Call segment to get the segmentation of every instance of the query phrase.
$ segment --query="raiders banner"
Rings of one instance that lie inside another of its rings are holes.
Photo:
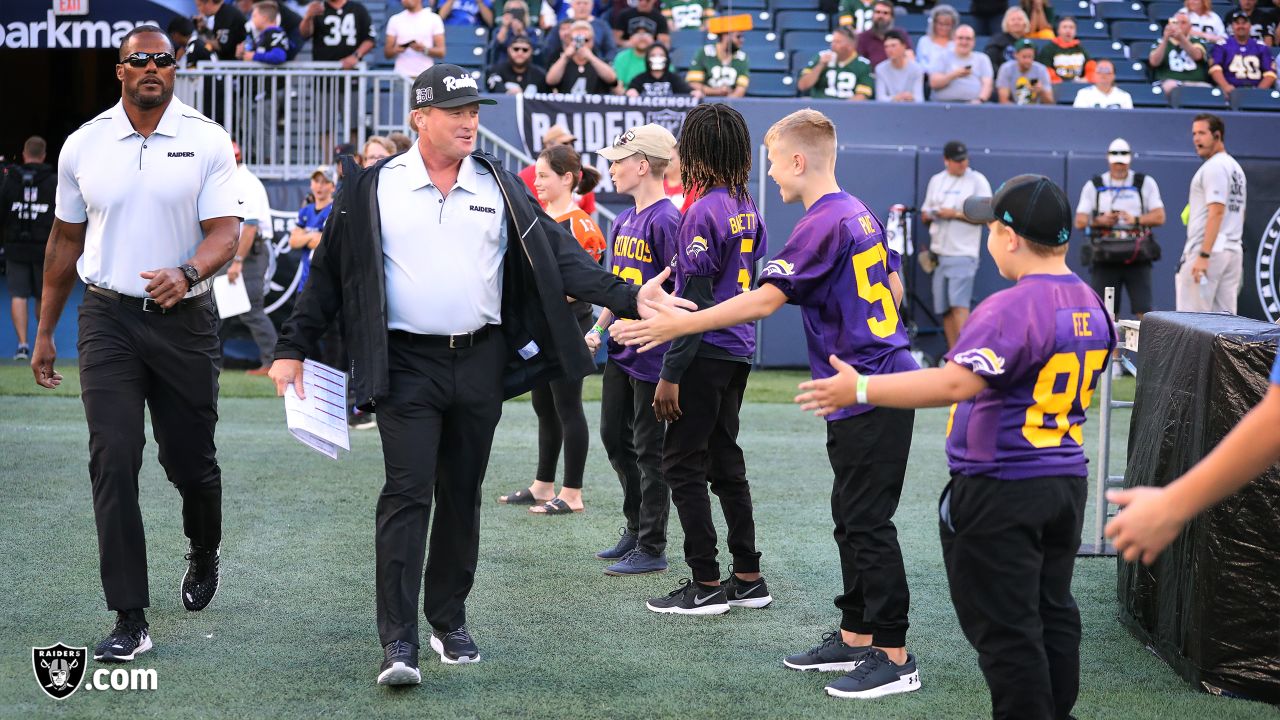
[[[1240,162],[1248,178],[1244,235],[1244,276],[1238,310],[1240,315],[1280,323],[1280,163],[1251,161]]]
[[[584,165],[590,164],[599,170],[602,178],[597,192],[612,193],[613,188],[608,169],[608,161],[597,155],[595,151],[612,143],[616,137],[630,128],[650,123],[662,125],[678,137],[687,112],[700,101],[689,96],[650,98],[609,95],[580,95],[536,94],[527,96],[517,96],[517,114],[520,132],[526,151],[535,158],[542,150],[541,139],[548,129],[557,124],[567,128],[576,139],[575,147],[582,155]]]

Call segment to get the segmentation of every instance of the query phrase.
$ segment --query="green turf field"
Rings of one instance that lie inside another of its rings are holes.
[[[945,410],[923,411],[918,416],[908,481],[897,518],[913,594],[911,648],[919,660],[922,691],[867,702],[834,700],[822,694],[823,676],[783,670],[780,656],[810,646],[839,619],[831,603],[840,582],[828,508],[830,482],[822,423],[787,405],[799,373],[754,373],[742,425],[765,574],[776,602],[765,610],[738,609],[713,619],[660,616],[645,611],[644,598],[671,590],[683,575],[678,522],[672,520],[672,572],[644,578],[606,578],[592,553],[616,540],[622,494],[597,443],[589,458],[584,515],[547,518],[495,504],[493,496],[526,485],[533,470],[536,424],[529,403],[509,403],[497,433],[485,493],[480,570],[469,604],[470,625],[485,659],[476,666],[446,667],[424,654],[422,686],[393,692],[373,684],[381,654],[374,624],[372,524],[382,465],[376,431],[355,434],[352,453],[333,463],[304,448],[284,432],[282,405],[268,398],[267,382],[227,374],[218,435],[224,482],[223,586],[211,607],[197,614],[183,612],[176,590],[185,565],[177,493],[165,481],[149,442],[141,481],[153,597],[149,616],[156,647],[135,665],[157,670],[159,688],[152,693],[85,691],[56,704],[38,689],[30,667],[31,645],[94,645],[111,623],[101,596],[87,472],[87,434],[72,372],[64,390],[34,398],[28,369],[0,366],[0,559],[0,584],[11,598],[0,618],[0,717],[256,718],[260,717],[459,718],[981,718],[990,711],[985,686],[950,606],[936,530],[936,498],[945,480],[942,447]],[[1275,718],[1270,707],[1197,694],[1116,623],[1115,560],[1081,560],[1074,583],[1084,618],[1082,690],[1075,714],[1080,718]],[[594,431],[598,417],[598,381],[591,381],[587,411]]]

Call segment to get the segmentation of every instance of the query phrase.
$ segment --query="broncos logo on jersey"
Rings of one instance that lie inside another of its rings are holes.
[[[696,258],[699,254],[708,251],[708,243],[706,239],[701,236],[696,236],[690,242],[686,248],[686,254],[692,258]]]
[[[761,274],[762,276],[777,275],[788,276],[793,275],[795,271],[795,264],[781,259],[775,259],[766,264]]]
[[[991,349],[983,347],[961,352],[953,356],[952,360],[958,364],[966,366],[976,374],[991,376],[1003,374],[1005,367],[1005,359],[999,356]]]

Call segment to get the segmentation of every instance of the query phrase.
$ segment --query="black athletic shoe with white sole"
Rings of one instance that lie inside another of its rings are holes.
[[[770,604],[773,599],[769,593],[767,586],[763,578],[752,581],[742,580],[735,575],[731,573],[729,578],[721,584],[726,593],[729,605],[733,607],[762,608]]]
[[[650,599],[645,606],[652,612],[668,614],[704,615],[715,615],[729,612],[730,606],[724,586],[707,586],[683,578],[679,587],[664,597]]]
[[[852,671],[826,686],[825,690],[828,695],[841,698],[871,699],[888,695],[915,691],[920,689],[920,681],[914,655],[908,654],[906,662],[902,665],[894,664],[882,650],[871,648],[864,656],[863,662]]]
[[[128,662],[133,660],[136,656],[153,648],[147,624],[122,619],[118,620],[110,635],[99,643],[94,649],[94,660],[102,662]]]
[[[421,674],[419,668],[418,646],[404,641],[394,641],[384,646],[384,660],[381,665],[377,681],[379,685],[412,685],[421,683]]]
[[[216,594],[219,584],[219,552],[217,548],[206,550],[193,545],[189,553],[184,556],[190,562],[181,584],[181,600],[188,611],[199,611],[206,608]]]
[[[842,641],[840,630],[823,634],[821,643],[808,651],[787,656],[783,661],[784,666],[793,670],[827,672],[848,672],[857,668],[863,661],[870,646],[849,646]]]
[[[440,656],[441,661],[447,664],[461,664],[474,663],[480,660],[479,650],[465,626],[444,634],[433,629],[430,641],[431,648]]]

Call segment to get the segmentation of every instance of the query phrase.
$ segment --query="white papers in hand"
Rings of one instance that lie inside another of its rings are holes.
[[[303,366],[303,381],[305,398],[298,398],[291,383],[285,390],[285,405],[287,426],[292,435],[305,445],[333,459],[337,459],[339,448],[350,451],[346,407],[346,377],[344,373],[326,365],[306,359]]]
[[[231,283],[226,275],[221,275],[213,279],[212,289],[220,318],[224,319],[249,312],[251,305],[242,275],[238,283]]]

